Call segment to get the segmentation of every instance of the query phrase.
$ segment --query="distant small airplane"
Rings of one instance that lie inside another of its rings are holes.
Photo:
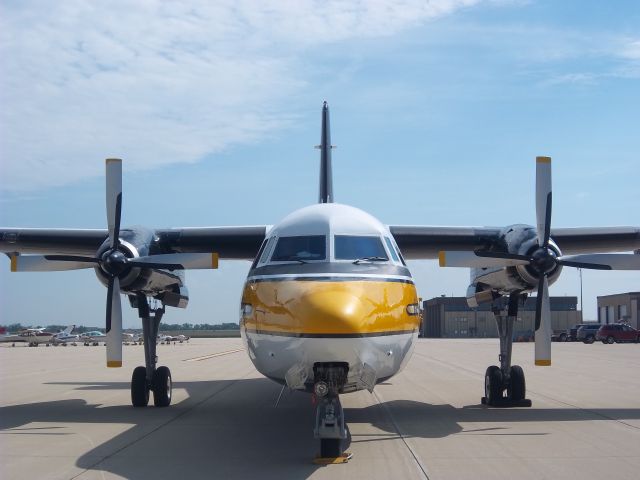
[[[80,340],[80,335],[76,334],[72,334],[73,330],[75,329],[75,325],[70,325],[63,330],[53,335],[51,341],[54,345],[59,344],[64,344],[69,343],[76,342]]]
[[[44,332],[44,328],[29,328],[20,331],[16,334],[8,334],[0,337],[0,343],[14,343],[19,342],[26,343],[30,346],[37,346],[44,343],[49,343],[54,335],[53,333],[48,332]]]
[[[123,340],[122,338],[123,343],[127,344],[132,343],[137,343],[141,341],[141,337],[140,334],[123,332],[122,337],[123,335]]]
[[[98,342],[102,341],[106,341],[107,335],[99,331],[91,331],[83,333],[80,337],[80,340],[84,342],[84,345],[88,345],[92,343],[97,345]]]
[[[190,339],[190,337],[182,334],[180,334],[176,336],[172,336],[172,340],[170,341],[177,342],[175,341],[182,343],[185,341],[189,341]]]

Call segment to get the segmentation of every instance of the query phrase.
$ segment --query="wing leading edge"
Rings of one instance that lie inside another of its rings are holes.
[[[506,229],[494,227],[449,227],[427,226],[389,226],[390,231],[404,256],[409,259],[436,259],[440,250],[469,250],[486,249],[500,245],[502,233]],[[584,253],[624,252],[640,250],[640,227],[581,227],[579,228],[563,228],[551,229],[551,237],[565,254]]]
[[[253,260],[268,230],[269,226],[240,226],[234,227],[172,228],[154,230],[156,253],[182,252],[186,253],[207,252],[217,252],[220,259],[234,259]],[[17,228],[0,228],[0,252],[8,253],[93,255],[108,238],[108,230]]]

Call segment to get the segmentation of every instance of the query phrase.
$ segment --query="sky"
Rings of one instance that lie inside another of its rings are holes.
[[[123,225],[159,227],[274,224],[295,209],[317,202],[320,123],[322,101],[328,101],[331,109],[335,201],[359,207],[389,225],[486,225],[535,224],[535,156],[553,157],[554,227],[640,225],[638,175],[640,144],[640,5],[637,1],[433,0],[312,1],[92,2],[63,0],[0,2],[0,225],[7,227],[105,228],[104,158],[123,157]],[[0,323],[102,325],[106,293],[92,270],[48,273],[10,273],[8,258],[0,272]],[[222,262],[219,270],[186,272],[191,304],[186,310],[169,309],[165,323],[218,323],[237,321],[242,287],[249,262]],[[440,269],[435,261],[411,261],[419,296],[463,295],[470,280],[466,269]],[[596,295],[640,290],[640,272],[583,272],[584,318],[596,319]],[[578,271],[565,268],[551,295],[580,295]],[[135,311],[124,305],[124,327],[140,327]]]

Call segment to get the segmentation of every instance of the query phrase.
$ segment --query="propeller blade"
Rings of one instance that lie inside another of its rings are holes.
[[[140,257],[134,259],[127,262],[128,265],[136,267],[174,270],[197,269],[217,269],[219,257],[217,253],[176,253],[172,254],[163,254]]]
[[[546,275],[541,277],[537,294],[536,311],[535,353],[535,365],[540,366],[551,366],[551,313],[548,286],[548,281]]]
[[[106,159],[106,194],[107,216],[107,221],[109,233],[109,237],[112,249],[119,245],[119,238],[122,202],[122,159]]]
[[[529,257],[512,254],[506,254],[495,252],[448,251],[439,251],[439,265],[442,267],[457,267],[476,268],[499,267],[522,265],[526,265],[530,263]]]
[[[640,255],[636,254],[579,254],[563,256],[558,258],[558,264],[579,268],[603,270],[640,270]]]
[[[490,258],[502,259],[519,260],[520,262],[516,264],[529,264],[531,260],[529,256],[504,252],[475,251],[475,255],[479,257]]]
[[[120,289],[118,277],[114,277],[109,280],[107,295],[106,316],[106,321],[107,367],[122,367],[122,315],[120,293]]]
[[[541,247],[547,247],[549,242],[551,221],[552,203],[551,158],[541,156],[536,158],[536,220],[538,243]]]
[[[13,255],[11,258],[11,272],[37,272],[74,270],[78,269],[93,268],[100,260],[90,257],[55,255]]]
[[[541,293],[544,288],[544,280],[545,278],[543,274],[539,280],[537,288],[538,293],[536,299],[535,322],[535,331],[538,331],[540,329],[541,321],[542,309],[543,297]]]

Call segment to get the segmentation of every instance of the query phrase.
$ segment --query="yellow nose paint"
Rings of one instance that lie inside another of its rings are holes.
[[[407,314],[406,306],[418,302],[415,286],[409,283],[386,281],[263,281],[255,283],[250,281],[245,287],[242,302],[253,305],[253,315],[244,318],[244,327],[250,330],[256,330],[266,333],[329,335],[346,334],[346,335],[413,332],[418,329],[421,318]]]

